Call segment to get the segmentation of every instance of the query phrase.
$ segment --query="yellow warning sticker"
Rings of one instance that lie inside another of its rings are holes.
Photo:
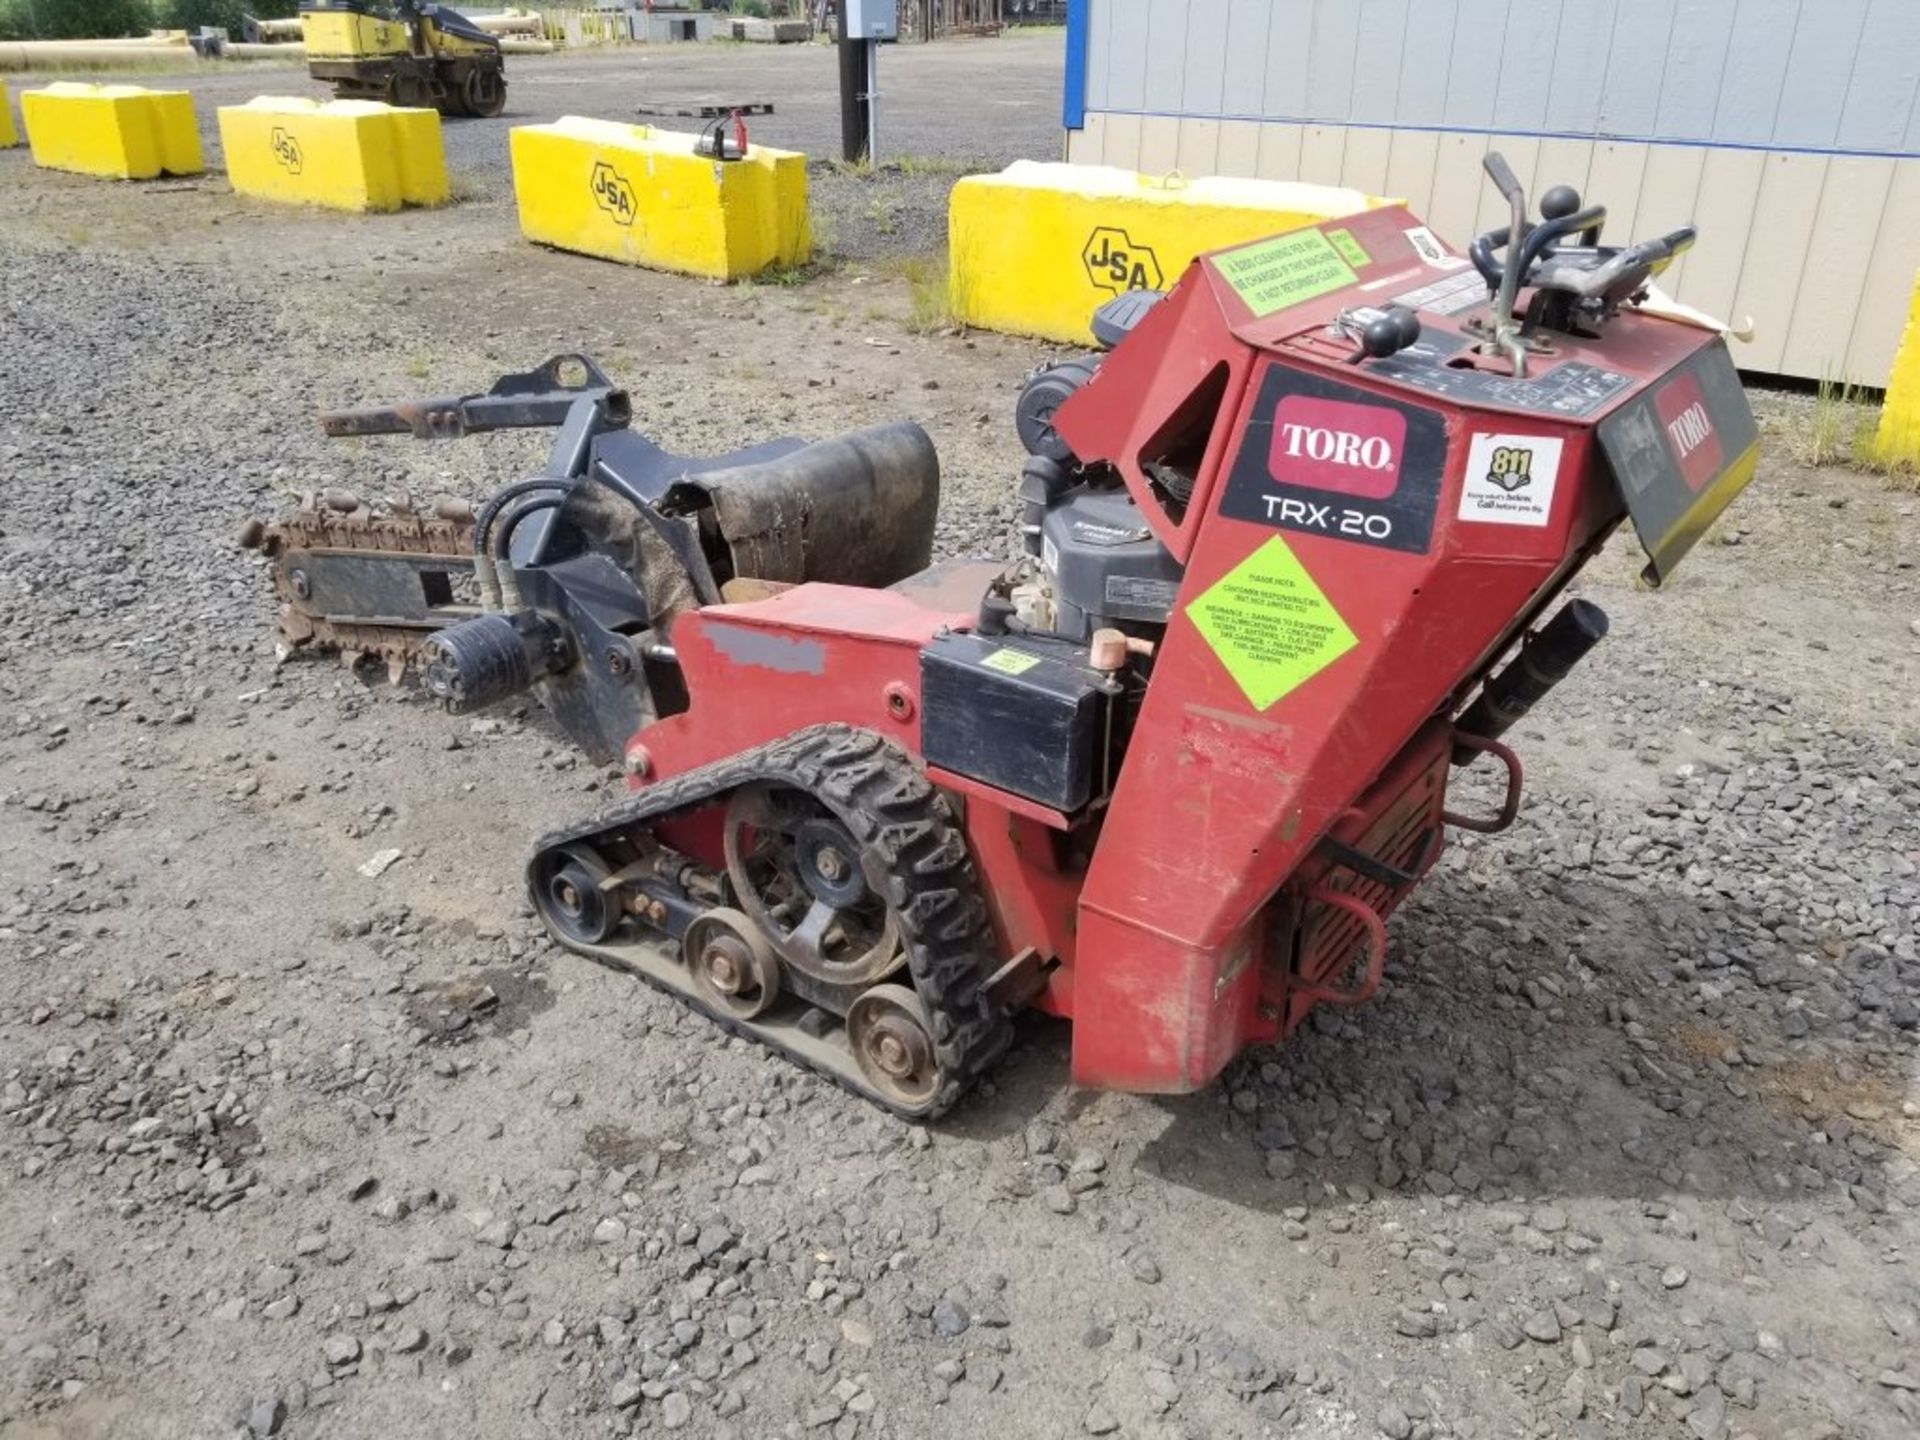
[[[1040,663],[1039,657],[1004,648],[996,651],[979,662],[982,666],[1011,676],[1016,676],[1024,673]]]
[[[1262,712],[1355,647],[1358,639],[1281,537],[1273,536],[1187,606],[1187,614],[1256,709]]]
[[[1366,268],[1371,262],[1371,257],[1364,247],[1348,229],[1342,228],[1327,232],[1327,238],[1345,262],[1357,271]]]
[[[1309,229],[1287,233],[1213,255],[1213,263],[1226,282],[1247,305],[1255,318],[1261,318],[1357,283],[1357,274],[1323,232]]]

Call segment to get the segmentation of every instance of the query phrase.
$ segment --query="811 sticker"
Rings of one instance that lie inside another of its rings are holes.
[[[1543,528],[1549,523],[1564,443],[1561,438],[1530,435],[1480,433],[1472,437],[1458,515],[1462,521]]]

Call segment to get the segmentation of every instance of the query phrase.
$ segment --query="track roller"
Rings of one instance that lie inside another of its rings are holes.
[[[869,1084],[901,1108],[911,1110],[923,1106],[937,1093],[940,1077],[931,1022],[917,994],[903,986],[880,983],[861,993],[851,1006],[846,1017],[847,1041],[857,1065]]]
[[[573,846],[542,857],[544,874],[536,878],[532,890],[534,903],[545,924],[566,943],[594,945],[607,941],[618,927],[621,916],[615,893],[606,886],[609,871],[592,851],[582,846]]]
[[[758,928],[745,914],[729,908],[715,907],[693,919],[682,940],[681,952],[693,988],[707,1004],[739,1020],[754,1020],[772,1007],[781,994],[780,963]]]

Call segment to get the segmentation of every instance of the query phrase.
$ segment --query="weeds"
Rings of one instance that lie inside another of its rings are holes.
[[[822,272],[823,267],[810,261],[797,264],[772,266],[744,280],[746,284],[784,288],[803,286]]]
[[[884,176],[921,177],[960,176],[992,168],[979,160],[944,156],[899,155],[884,158],[877,164],[864,158],[856,161],[828,159],[825,167],[837,175],[866,180]]]
[[[821,253],[817,244],[810,259],[796,263],[774,264],[756,274],[741,276],[735,283],[744,288],[761,287],[791,289],[803,287],[814,281],[831,275],[839,269],[840,261],[835,257]]]
[[[809,203],[808,222],[810,248],[815,256],[830,256],[835,250],[838,237],[837,219],[830,210],[815,208]]]
[[[984,168],[979,162],[945,156],[925,156],[903,155],[886,162],[882,168],[889,168],[904,176],[958,176],[979,171]]]
[[[1920,471],[1912,457],[1920,453],[1920,434],[1904,433],[1920,425],[1915,419],[1888,427],[1883,406],[1873,403],[1871,390],[1853,383],[1821,380],[1810,419],[1789,429],[1786,439],[1789,452],[1797,462],[1810,467],[1843,466],[1884,476],[1892,489],[1920,492]]]
[[[1795,460],[1809,467],[1854,464],[1871,446],[1871,431],[1878,417],[1877,409],[1866,404],[1860,388],[1849,382],[1820,381],[1811,420],[1791,433],[1788,441]]]
[[[953,292],[947,258],[943,252],[930,255],[912,256],[897,262],[898,272],[907,284],[909,299],[908,329],[916,334],[925,335],[965,329],[964,311]]]
[[[417,353],[409,358],[405,366],[405,372],[409,378],[416,380],[425,380],[431,372],[431,357],[424,353]]]

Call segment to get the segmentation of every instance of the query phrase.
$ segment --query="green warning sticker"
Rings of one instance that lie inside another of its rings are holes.
[[[1213,264],[1258,319],[1356,283],[1357,277],[1353,268],[1327,236],[1317,230],[1304,230],[1278,236],[1214,256]]]
[[[981,666],[1012,676],[1023,674],[1040,663],[1039,657],[1004,648],[995,651],[980,662]]]
[[[1257,710],[1264,711],[1358,645],[1356,636],[1282,538],[1275,535],[1187,606],[1188,616]]]
[[[1345,262],[1356,270],[1364,268],[1371,263],[1371,256],[1349,230],[1342,228],[1327,232],[1327,239]]]

